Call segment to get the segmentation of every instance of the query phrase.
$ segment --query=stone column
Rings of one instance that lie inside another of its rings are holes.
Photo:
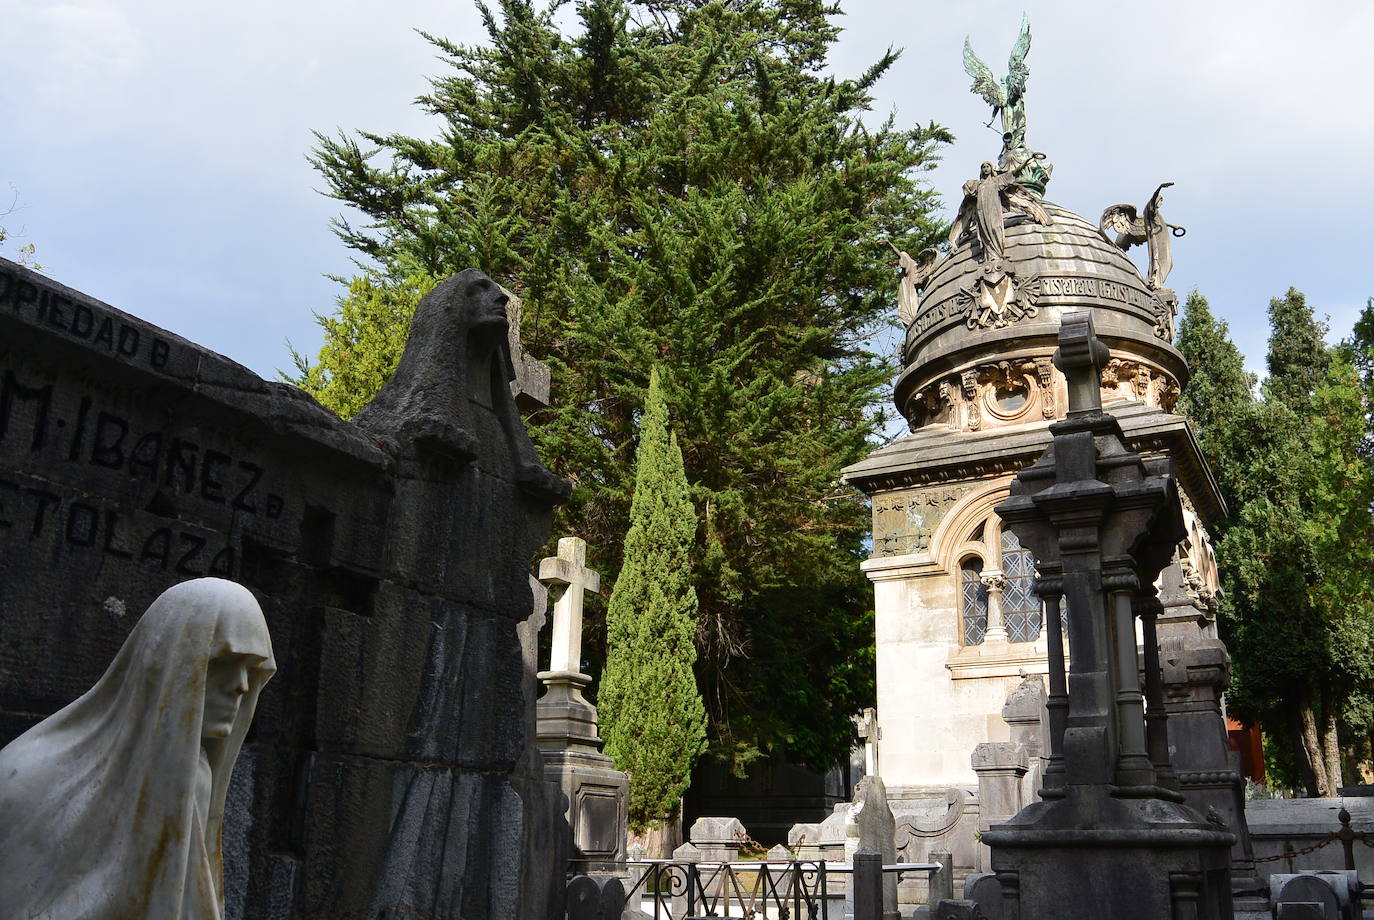
[[[985,645],[1004,645],[1008,643],[1008,634],[1005,626],[1002,602],[1002,595],[1006,585],[1006,578],[1001,570],[990,570],[982,574],[981,581],[987,590],[988,598],[988,627],[984,642]]]
[[[1038,565],[1042,575],[1035,581],[1035,590],[1044,603],[1049,683],[1046,705],[1049,727],[1045,769],[1041,794],[1044,799],[1061,796],[1065,780],[1065,766],[1063,756],[1063,745],[1069,705],[1065,667],[1062,618],[1060,610],[1063,584],[1059,566],[1046,562]]]
[[[560,538],[557,555],[540,561],[539,579],[547,584],[566,586],[554,607],[550,669],[537,675],[547,690],[537,703],[537,740],[544,757],[546,778],[558,784],[568,799],[566,814],[573,831],[574,857],[591,863],[625,860],[628,780],[601,751],[596,709],[581,694],[592,678],[580,672],[582,618],[584,591],[599,591],[599,574],[585,567],[586,542],[576,537]]]

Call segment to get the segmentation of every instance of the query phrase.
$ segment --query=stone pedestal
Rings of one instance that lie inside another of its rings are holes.
[[[548,690],[538,703],[537,740],[544,758],[546,779],[558,784],[568,799],[566,814],[573,831],[574,858],[591,861],[624,861],[625,854],[628,777],[615,768],[610,758],[602,753],[595,708],[582,697],[581,690],[591,682],[587,675],[564,672],[540,672],[539,677]]]
[[[1210,598],[1199,597],[1185,572],[1186,557],[1182,556],[1161,575],[1162,610],[1158,619],[1160,655],[1168,721],[1168,737],[1176,776],[1188,804],[1202,814],[1216,814],[1237,837],[1232,852],[1233,893],[1250,901],[1263,901],[1263,884],[1256,871],[1253,849],[1245,817],[1244,780],[1238,769],[1237,756],[1229,747],[1221,697],[1229,685],[1230,659],[1224,644],[1215,635],[1207,603]]]
[[[537,675],[547,690],[537,703],[537,740],[544,758],[546,779],[558,784],[567,798],[567,817],[573,831],[574,858],[593,865],[599,862],[624,862],[626,855],[628,779],[601,750],[596,709],[581,694],[592,678],[580,672],[583,592],[599,590],[599,574],[585,567],[586,543],[577,537],[560,539],[557,555],[540,561],[540,580],[551,584],[567,586],[555,604],[550,669]]]

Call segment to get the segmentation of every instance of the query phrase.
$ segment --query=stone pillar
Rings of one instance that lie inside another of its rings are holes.
[[[1148,744],[1134,621],[1143,587],[1154,583],[1186,533],[1177,485],[1168,460],[1147,461],[1124,448],[1120,423],[1102,410],[1098,381],[1107,350],[1094,334],[1091,312],[1064,315],[1054,362],[1067,377],[1069,401],[1067,419],[1050,426],[1054,441],[1036,464],[1018,474],[1008,499],[994,509],[1022,544],[1034,554],[1044,582],[1060,580],[1070,619],[1071,666],[1067,675],[1067,713],[1061,746],[1052,731],[1052,754],[1063,749],[1063,787],[984,833],[1004,910],[1019,917],[1111,917],[1115,920],[1156,920],[1161,917],[1225,920],[1232,918],[1230,851],[1236,837],[1185,804],[1183,795],[1159,785]],[[1157,642],[1152,617],[1141,623],[1145,647]],[[1041,591],[1052,596],[1061,588],[1042,582]],[[1166,765],[1168,750],[1154,752]],[[1052,635],[1057,611],[1050,610]]]
[[[694,822],[689,832],[689,842],[699,850],[702,862],[730,862],[735,861],[746,838],[746,832],[743,825],[738,819],[731,817],[701,817]]]
[[[1233,888],[1243,899],[1254,901],[1262,897],[1262,884],[1256,870],[1252,844],[1245,815],[1244,780],[1239,771],[1236,754],[1230,749],[1222,706],[1223,695],[1230,682],[1230,659],[1226,648],[1210,627],[1210,607],[1216,600],[1197,591],[1200,586],[1190,583],[1178,558],[1161,576],[1158,620],[1161,677],[1167,721],[1167,735],[1179,787],[1190,805],[1204,814],[1215,813],[1237,837],[1231,852]]]
[[[599,591],[599,574],[585,567],[586,545],[582,539],[572,537],[559,539],[558,555],[541,560],[539,578],[547,584],[567,586],[555,604],[550,669],[537,675],[547,690],[537,703],[537,740],[544,757],[546,778],[559,784],[568,800],[566,814],[573,831],[574,858],[594,862],[619,862],[625,859],[628,792],[628,779],[601,751],[596,709],[581,694],[592,678],[580,672],[582,614],[585,591]]]
[[[984,645],[1004,645],[1008,643],[1008,635],[1005,626],[1002,604],[1002,595],[1006,585],[1006,578],[1000,570],[989,570],[981,575],[981,581],[987,590],[988,598],[988,628],[984,640]]]
[[[980,807],[979,832],[986,832],[992,825],[1001,823],[1017,814],[1026,803],[1023,797],[1022,779],[1029,770],[1026,746],[1013,742],[985,742],[976,746],[972,758],[973,769],[978,774],[978,791]]]

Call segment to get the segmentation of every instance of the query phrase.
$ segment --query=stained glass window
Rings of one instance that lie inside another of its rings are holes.
[[[1035,570],[1033,554],[1021,547],[1013,532],[1003,529],[1001,537],[1002,568],[1006,582],[1002,597],[1003,621],[1010,642],[1029,642],[1039,638],[1042,622],[1042,605],[1039,597],[1034,591]]]
[[[988,594],[986,586],[981,582],[982,561],[974,556],[963,561],[961,568],[962,575],[961,590],[964,644],[968,646],[981,644],[984,640],[988,625]]]

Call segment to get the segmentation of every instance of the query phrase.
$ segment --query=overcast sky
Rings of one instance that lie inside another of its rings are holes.
[[[5,42],[0,71],[0,211],[17,192],[19,210],[2,221],[18,238],[0,248],[11,259],[17,243],[33,242],[49,276],[225,354],[266,376],[289,364],[284,340],[313,355],[320,341],[311,313],[330,311],[338,289],[325,275],[350,273],[350,255],[327,229],[340,204],[317,194],[320,182],[305,160],[314,130],[359,129],[428,135],[433,126],[410,102],[442,66],[416,27],[464,43],[482,38],[475,10],[468,1],[246,0],[215,4],[186,0],[0,0]],[[1165,0],[1143,3],[1026,1],[1034,33],[1027,104],[1030,143],[1056,165],[1046,197],[1093,219],[1113,202],[1143,203],[1159,181],[1172,181],[1164,216],[1189,231],[1176,245],[1172,286],[1184,294],[1196,286],[1226,319],[1252,370],[1263,370],[1268,299],[1296,285],[1342,337],[1373,290],[1364,236],[1374,197],[1368,162],[1374,143],[1366,64],[1374,37],[1374,3]],[[891,43],[905,54],[877,89],[879,113],[894,112],[900,125],[937,121],[958,137],[931,179],[952,209],[961,183],[1000,148],[984,103],[970,93],[960,60],[964,36],[1001,77],[1024,6],[1011,3],[850,0],[832,65],[839,75],[855,76]]]

